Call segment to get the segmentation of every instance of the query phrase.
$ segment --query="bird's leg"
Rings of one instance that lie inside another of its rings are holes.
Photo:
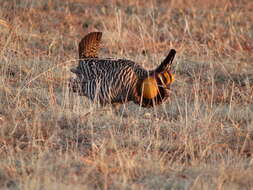
[[[121,104],[117,103],[113,103],[112,106],[112,111],[116,113],[116,114],[120,112],[120,110]]]
[[[115,114],[119,116],[126,117],[127,115],[122,104],[120,103],[115,103],[113,104],[112,105],[112,110]]]

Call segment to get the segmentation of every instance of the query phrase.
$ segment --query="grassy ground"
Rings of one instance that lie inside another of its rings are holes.
[[[35,0],[0,0],[0,177],[0,189],[158,189],[253,189],[253,18],[252,14],[253,4],[250,0],[216,0],[212,1],[204,0],[151,1],[129,0],[120,1],[86,0]],[[154,109],[144,109],[130,103],[122,107],[123,116],[112,112],[110,106],[98,109],[85,98],[68,93],[67,82],[70,76],[70,69],[76,65],[78,56],[77,47],[79,40],[90,31],[103,31],[103,41],[100,57],[110,57],[127,58],[135,61],[147,68],[155,68],[172,47],[178,51],[174,66],[176,80],[172,88],[171,100],[165,104]]]

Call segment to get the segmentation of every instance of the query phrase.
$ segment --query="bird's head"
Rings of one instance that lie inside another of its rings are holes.
[[[159,73],[157,76],[157,79],[159,86],[166,88],[167,87],[174,82],[175,78],[174,80],[174,75],[168,71],[164,71],[166,72]]]
[[[174,79],[174,76],[168,71],[164,71],[166,72],[159,73],[153,76],[150,76],[144,79],[142,83],[141,90],[141,91],[143,98],[150,99],[152,99],[156,97],[159,93],[161,89],[165,88],[169,88],[169,86],[173,83]]]

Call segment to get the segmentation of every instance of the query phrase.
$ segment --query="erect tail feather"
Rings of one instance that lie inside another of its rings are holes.
[[[158,67],[155,71],[158,73],[165,71],[169,69],[171,64],[172,64],[174,58],[176,54],[176,51],[173,49],[172,48],[167,56]]]
[[[83,37],[79,44],[79,59],[90,58],[94,58],[98,57],[98,53],[102,36],[102,32],[92,32]]]

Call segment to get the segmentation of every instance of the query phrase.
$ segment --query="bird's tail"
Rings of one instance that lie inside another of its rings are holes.
[[[92,58],[96,58],[98,57],[98,53],[102,36],[102,32],[92,32],[83,37],[79,44],[79,59]]]

